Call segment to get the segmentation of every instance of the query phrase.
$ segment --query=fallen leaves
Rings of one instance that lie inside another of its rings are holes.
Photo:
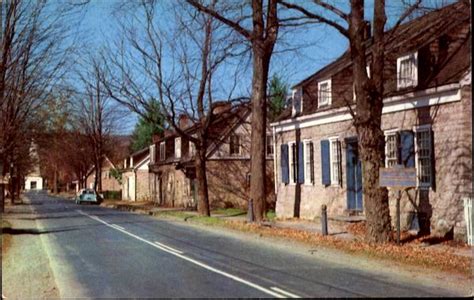
[[[331,236],[323,236],[319,234],[295,229],[270,227],[254,224],[250,224],[240,221],[233,221],[227,220],[224,226],[240,231],[257,233],[261,236],[288,238],[313,245],[322,246],[336,249],[355,254],[361,254],[382,259],[387,259],[413,266],[421,266],[427,268],[432,268],[472,276],[470,257],[459,256],[454,254],[452,249],[434,249],[421,247],[423,238],[410,243],[403,244],[399,246],[393,243],[379,244],[371,244],[367,243],[361,239],[349,240],[345,240]],[[363,236],[365,233],[365,225],[362,222],[349,225],[348,231],[356,236]],[[406,238],[408,233],[404,233]]]

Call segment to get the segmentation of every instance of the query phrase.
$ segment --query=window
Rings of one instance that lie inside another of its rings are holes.
[[[431,128],[428,126],[421,126],[416,128],[415,129],[415,149],[416,165],[418,182],[418,186],[423,187],[430,187],[432,182],[432,159],[431,132]]]
[[[385,133],[385,158],[386,156],[385,162],[385,166],[388,168],[393,167],[393,166],[398,164],[399,159],[399,153],[398,149],[399,147],[398,134],[395,130],[390,132]]]
[[[272,157],[274,153],[274,147],[273,140],[273,136],[267,136],[266,139],[266,155],[270,157]]]
[[[155,145],[153,144],[154,145],[150,145],[150,151],[149,149],[150,155],[150,162],[152,165],[155,161]]]
[[[417,85],[418,76],[417,63],[417,52],[404,56],[397,59],[397,89],[409,87]]]
[[[161,142],[160,145],[160,161],[164,161],[166,157],[166,153],[165,142]]]
[[[175,152],[175,158],[180,158],[181,156],[181,137],[177,137],[179,138],[175,138],[175,149],[174,154]]]
[[[229,145],[230,155],[240,155],[240,136],[236,134],[232,134],[230,137],[230,141]]]
[[[289,151],[290,171],[290,183],[292,184],[296,184],[297,180],[297,155],[298,155],[297,151],[297,147],[296,143],[292,142],[294,143],[289,143],[290,151]]]
[[[292,101],[292,116],[294,116],[302,111],[303,101],[302,102],[303,97],[303,93],[302,88],[298,88],[298,89],[293,90]]]
[[[340,185],[341,179],[341,163],[340,159],[341,155],[340,143],[337,138],[331,138],[333,139],[329,139],[330,145],[330,160],[331,164],[330,167],[331,181],[331,185]]]
[[[304,152],[305,172],[304,176],[306,185],[307,184],[313,184],[314,182],[314,149],[313,142],[309,141],[305,141],[304,144]]]
[[[326,106],[331,104],[331,79],[320,82],[318,82],[318,107]]]

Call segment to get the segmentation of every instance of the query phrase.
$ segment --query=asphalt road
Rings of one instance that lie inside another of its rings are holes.
[[[462,296],[451,290],[398,277],[389,270],[359,268],[347,262],[347,257],[339,259],[338,254],[321,256],[302,251],[299,246],[279,241],[272,242],[256,237],[191,226],[178,222],[160,220],[148,216],[124,212],[92,205],[76,205],[73,201],[48,196],[44,193],[30,193],[26,194],[36,213],[35,217],[43,243],[48,254],[61,297],[127,298],[132,297],[199,297],[206,298],[221,297],[378,297]]]

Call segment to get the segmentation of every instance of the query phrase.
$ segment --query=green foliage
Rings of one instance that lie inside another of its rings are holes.
[[[285,107],[286,98],[287,92],[289,88],[289,84],[281,79],[278,75],[274,74],[271,79],[269,83],[269,87],[268,88],[270,97],[269,98],[268,112],[269,120],[273,121],[281,114]]]
[[[118,170],[114,168],[110,170],[110,175],[116,179],[119,183],[121,186],[122,184],[122,173]]]
[[[148,146],[152,143],[152,138],[154,134],[158,134],[162,132],[164,127],[165,120],[162,113],[160,106],[157,100],[153,99],[152,98],[150,106],[152,108],[148,112],[146,118],[140,118],[132,134],[132,141],[130,147],[131,152],[135,152]]]

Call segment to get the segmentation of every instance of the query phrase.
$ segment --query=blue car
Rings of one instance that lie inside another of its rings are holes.
[[[93,189],[81,189],[76,196],[75,201],[76,204],[80,204],[85,202],[99,204],[100,202],[100,198]]]

